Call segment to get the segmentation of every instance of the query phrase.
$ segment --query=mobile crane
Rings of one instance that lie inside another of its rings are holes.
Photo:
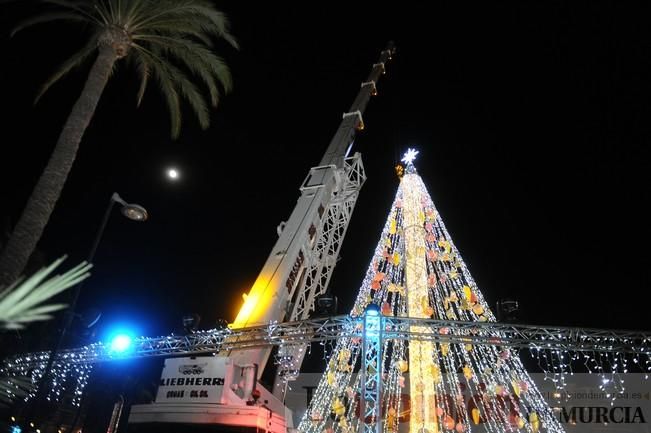
[[[314,309],[316,297],[325,293],[337,261],[340,249],[361,188],[366,178],[361,156],[358,152],[349,156],[357,132],[364,128],[363,115],[371,96],[376,95],[376,84],[385,70],[385,65],[396,51],[391,41],[380,55],[350,108],[343,118],[319,164],[311,168],[300,187],[300,196],[288,220],[278,226],[278,239],[248,294],[244,295],[244,303],[233,323],[229,325],[232,330],[277,322],[306,320]],[[266,346],[220,352],[211,357],[166,359],[155,404],[133,406],[129,418],[130,430],[139,432],[162,428],[160,422],[208,427],[219,426],[219,431],[255,429],[275,433],[284,433],[293,427],[290,413],[282,401],[287,382],[296,378],[306,351],[306,344],[280,348],[277,356],[280,361],[272,390],[267,390],[258,382],[270,358],[272,347]]]

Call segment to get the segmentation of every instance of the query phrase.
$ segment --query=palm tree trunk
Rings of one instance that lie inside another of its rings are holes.
[[[83,135],[93,115],[101,95],[106,85],[115,62],[118,58],[113,48],[107,44],[101,44],[98,55],[91,69],[81,94],[67,119],[51,156],[32,193],[21,216],[16,225],[11,236],[0,257],[0,288],[15,282],[23,271],[40,238],[61,193],[76,156]]]

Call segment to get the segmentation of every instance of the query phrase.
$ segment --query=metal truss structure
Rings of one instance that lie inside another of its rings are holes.
[[[339,254],[353,210],[366,177],[360,153],[356,153],[353,157],[344,159],[344,167],[334,172],[338,183],[343,183],[341,187],[336,189],[337,193],[326,209],[326,214],[317,230],[317,236],[314,248],[311,252],[306,264],[304,285],[303,283],[300,288],[295,306],[289,317],[289,321],[306,320],[314,307],[314,303],[317,296],[324,293],[331,277]]]
[[[357,131],[364,129],[363,115],[371,97],[377,93],[376,83],[385,72],[385,63],[389,61],[396,49],[390,42],[386,49],[382,51],[378,62],[374,64],[366,81],[361,84],[360,89],[348,112],[344,113],[342,121],[330,143],[318,167],[313,167],[300,189],[303,195],[316,188],[324,189],[323,193],[327,193],[324,187],[332,177],[335,184],[325,202],[325,208],[319,209],[323,216],[315,227],[315,236],[308,239],[306,244],[302,246],[299,257],[305,257],[296,272],[298,276],[294,287],[290,290],[288,310],[285,319],[289,321],[306,320],[314,309],[315,300],[320,295],[325,293],[338,259],[340,250],[360,191],[366,177],[360,153],[355,153],[352,157],[348,157]],[[278,396],[284,392],[285,387],[277,385],[296,379],[307,347],[303,346],[282,346],[276,357],[278,366],[273,388],[274,393]],[[313,181],[321,178],[320,182]]]
[[[554,351],[619,353],[651,356],[651,332],[562,327],[548,327],[490,322],[475,322],[447,321],[379,316],[382,341],[394,339],[443,343],[485,345],[495,345],[520,349],[534,349]],[[128,358],[134,358],[199,355],[242,349],[278,346],[301,347],[314,342],[330,341],[342,338],[364,337],[364,317],[338,316],[328,318],[279,323],[233,330],[229,329],[202,331],[180,336],[173,335],[153,338],[142,337],[135,340],[131,351],[127,353],[114,353],[108,344],[98,343],[62,351],[57,354],[56,364],[93,364]],[[2,368],[3,373],[13,375],[37,368],[47,361],[49,352],[38,352],[5,359]],[[410,331],[410,324],[430,329],[428,333],[417,333]]]
[[[651,355],[651,332],[573,327],[552,327],[521,324],[506,324],[495,322],[475,322],[431,320],[384,317],[387,329],[384,334],[385,339],[397,339],[484,345],[493,345],[523,349],[540,349],[579,352],[589,351],[594,352],[613,352]],[[409,331],[409,324],[430,328],[435,332],[417,333]]]
[[[326,215],[317,229],[317,235],[314,248],[309,254],[297,288],[297,298],[294,308],[289,317],[289,321],[306,320],[314,309],[315,299],[326,291],[338,258],[340,249],[360,191],[366,177],[360,153],[356,153],[354,156],[344,159],[344,167],[335,171],[335,177],[341,185],[325,211]],[[279,350],[277,357],[280,361],[277,376],[281,380],[296,380],[306,349],[305,345],[301,346],[282,346]]]
[[[360,433],[367,433],[380,432],[382,425],[381,408],[382,378],[383,366],[382,368],[383,320],[376,309],[375,314],[367,313],[364,318],[364,324],[362,334],[362,360],[363,364],[360,370],[361,393],[363,397],[359,402],[360,406],[361,419],[365,420],[360,428]]]

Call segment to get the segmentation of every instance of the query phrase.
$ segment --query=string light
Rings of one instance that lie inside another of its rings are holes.
[[[441,431],[469,432],[483,426],[483,431],[496,432],[516,430],[558,432],[564,431],[556,416],[524,367],[516,351],[504,346],[472,345],[473,337],[483,335],[464,328],[430,328],[413,325],[409,330],[412,334],[446,334],[454,343],[393,340],[384,342],[383,364],[379,366],[383,378],[382,399],[383,432],[396,433],[403,409],[410,410],[410,432],[435,433]],[[402,174],[400,186],[351,312],[351,317],[360,317],[369,303],[377,304],[385,317],[397,316],[471,322],[494,322],[495,318],[450,236],[413,164],[417,151],[410,150],[403,160],[407,166]],[[359,430],[360,417],[356,409],[361,385],[351,366],[365,368],[359,356],[361,339],[345,338],[338,341],[330,356],[325,373],[298,428],[304,433],[348,433]],[[567,338],[559,333],[542,337],[529,348],[530,353],[556,388],[555,396],[568,398],[566,376],[574,374],[573,362],[584,362],[589,369],[602,373],[606,364],[610,369],[623,369],[626,363],[616,358],[606,359],[601,352],[590,355],[557,349],[557,343]],[[410,393],[409,408],[404,408],[402,394]],[[595,348],[613,343],[590,341]],[[488,337],[501,337],[498,332]]]
[[[352,433],[360,428],[360,376],[354,373],[364,366],[361,358],[362,328],[361,318],[368,304],[376,304],[385,318],[407,317],[469,322],[495,322],[495,318],[456,247],[413,164],[417,150],[405,156],[407,165],[402,174],[400,185],[351,312],[351,320],[342,325],[340,338],[334,342],[320,341],[328,367],[298,428],[302,432]],[[381,411],[384,433],[397,433],[401,418],[410,415],[415,431],[431,433],[448,430],[470,432],[480,424],[488,432],[523,429],[533,433],[543,428],[550,433],[563,431],[554,414],[521,362],[518,351],[505,345],[472,344],[475,338],[506,339],[501,332],[457,326],[431,326],[411,322],[404,330],[419,337],[408,341],[401,339],[386,339],[382,344],[381,362],[373,367],[382,378]],[[650,340],[636,341],[639,352],[629,355],[614,352],[615,339],[611,337],[574,337],[560,332],[551,332],[531,342],[528,348],[531,357],[555,388],[555,394],[568,398],[566,378],[578,367],[601,377],[603,390],[613,402],[625,388],[620,374],[633,370],[644,372],[646,380],[651,369]],[[74,351],[60,353],[49,376],[47,399],[58,400],[71,393],[73,405],[78,405],[92,370],[92,362],[111,359],[110,347],[102,343],[95,343]],[[48,361],[48,352],[15,356],[0,366],[0,374],[6,377],[7,394],[10,398],[25,395],[11,378],[30,377],[33,384],[40,382]],[[298,374],[298,367],[288,354],[293,353],[292,342],[279,348],[276,362],[288,373],[285,385]],[[134,339],[134,346],[152,351],[165,347],[177,338],[172,336]],[[201,331],[216,342],[222,341],[230,330]],[[267,326],[267,336],[276,338],[277,321]],[[445,336],[449,341],[432,342],[433,336]],[[580,350],[581,343],[595,350]],[[34,396],[33,390],[26,394],[26,400]],[[566,351],[558,348],[568,344]]]

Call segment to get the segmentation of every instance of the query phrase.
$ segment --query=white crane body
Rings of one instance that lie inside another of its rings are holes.
[[[348,157],[357,131],[364,129],[363,114],[371,96],[376,93],[376,84],[395,50],[390,42],[363,83],[349,111],[345,113],[339,126],[319,164],[311,169],[300,187],[300,195],[289,219],[278,226],[278,239],[248,294],[244,295],[244,304],[235,320],[229,327],[235,329],[272,323],[307,319],[314,308],[316,298],[326,292],[360,190],[366,178],[360,153]],[[306,350],[306,344],[280,348],[278,354],[278,370],[272,392],[258,383],[271,354],[272,347],[264,346],[220,352],[211,357],[197,357],[166,359],[155,404],[133,406],[129,418],[130,431],[146,432],[152,423],[198,424],[219,425],[221,430],[248,428],[275,433],[284,433],[293,429],[291,412],[282,403],[286,382],[296,378]]]

